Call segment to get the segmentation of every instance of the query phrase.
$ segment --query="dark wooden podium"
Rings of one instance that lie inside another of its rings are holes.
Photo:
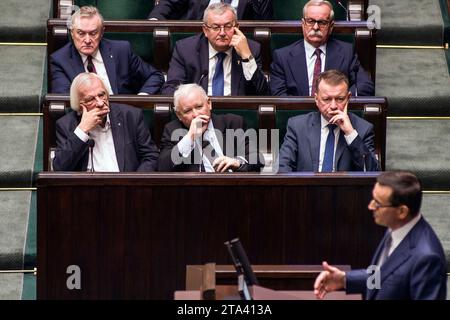
[[[347,264],[354,268],[367,266],[384,230],[374,224],[372,215],[367,208],[376,174],[300,174],[267,176],[256,174],[137,174],[41,173],[38,178],[38,259],[37,294],[39,299],[173,299],[173,291],[185,289],[185,266],[211,262],[230,264],[224,242],[238,236],[245,247],[251,264],[320,264],[324,259],[333,264]],[[74,265],[80,268],[81,289],[68,289],[66,283],[69,276],[67,268]]]

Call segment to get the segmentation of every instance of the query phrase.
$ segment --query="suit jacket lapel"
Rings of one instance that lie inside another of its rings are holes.
[[[123,126],[124,126],[122,113],[119,108],[113,105],[109,105],[111,110],[109,115],[110,117],[111,128],[112,132],[115,150],[117,160],[120,172],[124,171],[124,165],[125,161],[124,159],[125,155],[124,144],[125,135]]]
[[[74,45],[72,43],[71,48],[71,53],[70,64],[72,68],[74,73],[73,78],[77,76],[78,74],[86,72],[84,68],[83,62],[81,57]]]
[[[339,171],[340,170],[339,163],[341,156],[342,158],[343,153],[347,146],[347,143],[345,139],[344,134],[342,131],[340,131],[337,145],[336,149],[335,158],[335,165],[336,171]]]
[[[241,59],[236,52],[234,48],[232,51],[231,73],[231,95],[239,95],[239,89],[241,85],[242,76],[243,74],[242,72]]]
[[[308,140],[310,147],[310,152],[311,152],[310,156],[312,160],[312,164],[313,166],[312,171],[318,171],[319,163],[320,142],[321,132],[321,128],[320,113],[316,112],[313,117],[313,119],[310,124],[311,127],[307,129]]]
[[[290,58],[293,63],[290,63],[289,66],[292,76],[296,82],[297,86],[301,90],[297,95],[309,95],[309,83],[304,44],[303,40],[300,40],[299,42],[293,49],[290,53]]]
[[[113,54],[111,46],[106,42],[103,39],[100,43],[100,47],[99,48],[105,67],[111,87],[112,90],[114,94],[118,94],[118,90],[116,74],[116,69],[115,58]]]
[[[333,39],[329,39],[327,43],[326,49],[326,53],[325,70],[336,69],[341,70],[341,68],[343,61],[343,55],[340,53],[341,49],[340,47],[336,45],[336,43]]]
[[[214,114],[211,114],[211,119],[214,127],[217,140],[218,141],[224,155],[226,155],[226,143],[227,145],[226,138],[226,129],[224,121],[221,121],[222,117],[218,116]],[[218,132],[220,132],[222,136],[221,139],[218,135]]]
[[[197,49],[198,61],[198,65],[200,66],[200,70],[199,77],[201,77],[203,73],[204,74],[208,75],[204,77],[199,85],[201,85],[205,91],[206,92],[208,93],[209,66],[209,52],[208,41],[206,37],[202,34],[200,38],[199,44]]]

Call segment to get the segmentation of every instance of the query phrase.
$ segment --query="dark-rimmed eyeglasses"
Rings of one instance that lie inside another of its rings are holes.
[[[214,32],[219,32],[223,28],[225,32],[229,32],[230,31],[234,28],[236,24],[234,23],[228,23],[224,25],[207,25],[205,22],[204,26]]]
[[[390,205],[386,204],[384,205],[379,202],[376,200],[372,198],[372,200],[370,200],[374,203],[374,207],[375,207],[377,211],[380,207],[381,208],[398,207],[398,205],[388,204]]]
[[[324,28],[328,26],[332,22],[329,20],[317,20],[310,18],[303,18],[303,20],[307,26],[311,27],[315,25],[317,23],[320,28]]]

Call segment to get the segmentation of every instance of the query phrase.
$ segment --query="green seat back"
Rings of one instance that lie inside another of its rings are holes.
[[[251,110],[229,109],[214,109],[214,105],[213,107],[213,113],[216,114],[225,114],[229,113],[241,116],[243,117],[247,126],[247,129],[253,129],[258,130],[259,126],[258,119],[257,110]]]
[[[150,63],[154,62],[153,61],[153,33],[136,33],[122,32],[124,33],[116,32],[106,32],[104,37],[108,39],[115,40],[125,40],[129,41],[132,47],[134,53],[141,57],[144,60]]]
[[[299,20],[303,15],[303,9],[304,5],[309,1],[307,0],[275,0],[273,2],[274,10],[274,14],[275,20]],[[335,16],[335,20],[346,20],[346,14],[345,10],[341,7],[334,1],[330,1],[333,5]],[[344,0],[340,2],[346,7],[348,1]]]
[[[74,3],[79,6],[91,5],[95,6],[97,1],[98,8],[105,20],[135,19],[146,19],[153,8],[154,4],[153,0],[86,0],[78,0]]]

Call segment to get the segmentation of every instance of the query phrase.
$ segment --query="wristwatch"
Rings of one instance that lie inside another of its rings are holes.
[[[253,55],[251,55],[246,59],[242,59],[242,62],[246,63],[254,59]]]

